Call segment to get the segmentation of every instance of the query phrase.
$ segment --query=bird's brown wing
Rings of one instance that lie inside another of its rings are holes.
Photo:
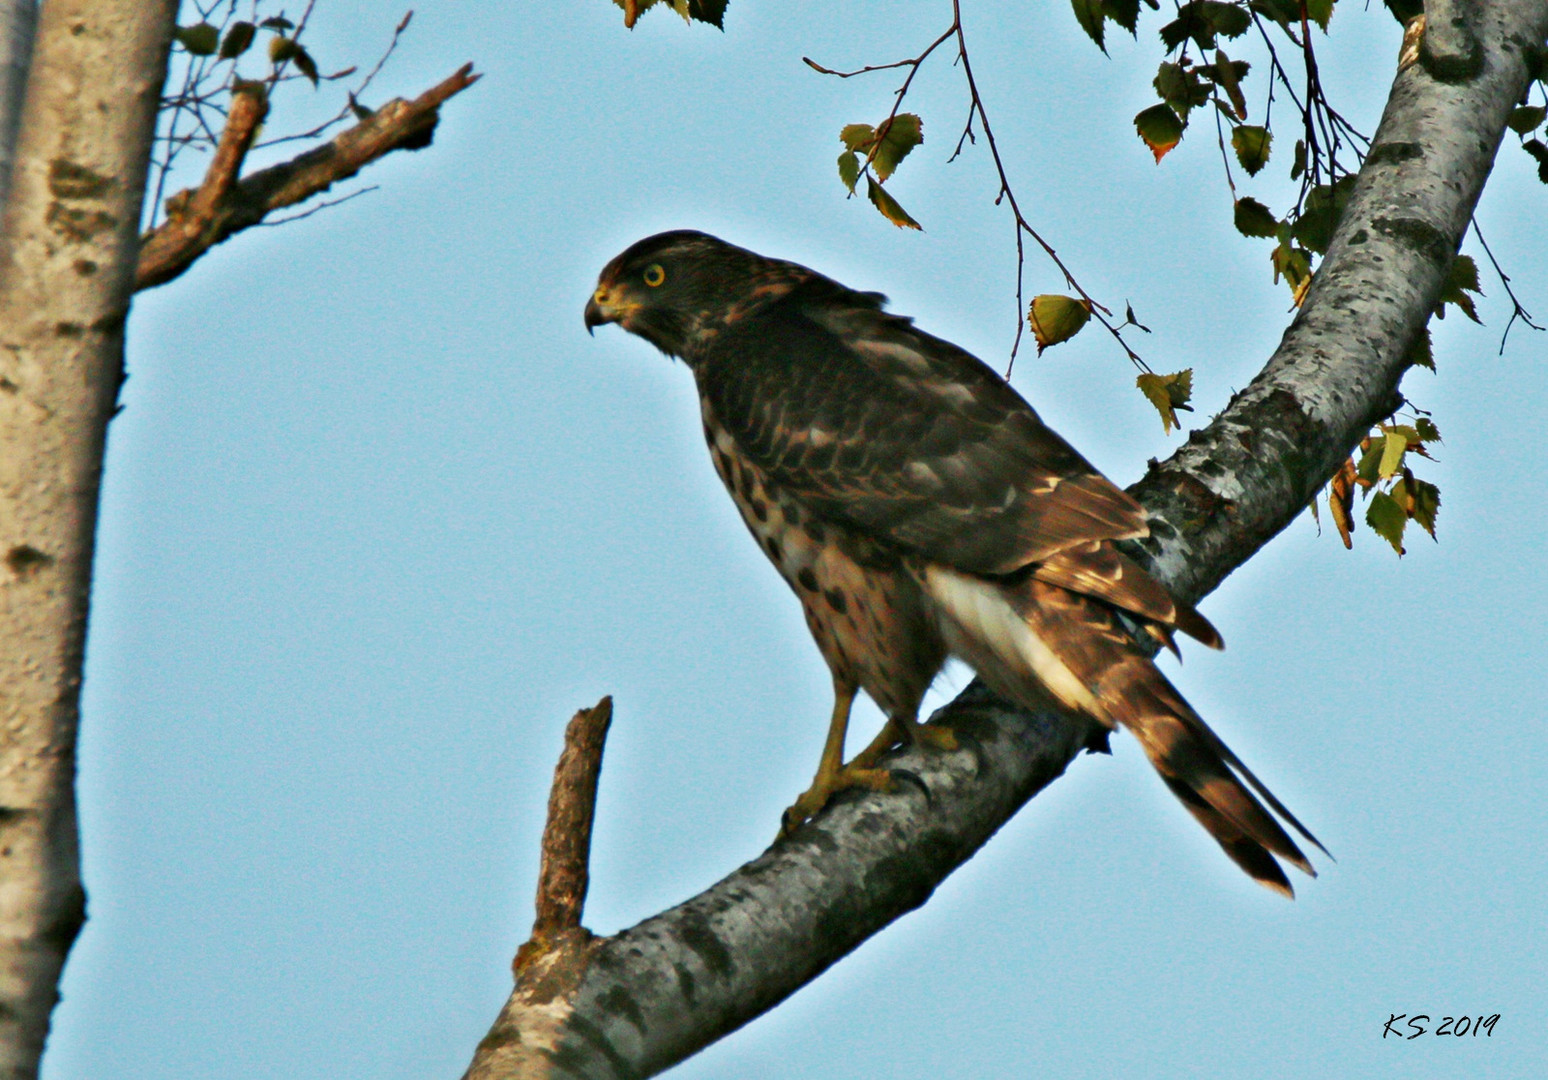
[[[1143,510],[1048,427],[999,375],[968,353],[879,311],[873,298],[818,282],[723,328],[695,363],[701,391],[719,421],[769,476],[816,512],[953,568],[984,574],[1008,574],[1080,543],[1147,535]]]

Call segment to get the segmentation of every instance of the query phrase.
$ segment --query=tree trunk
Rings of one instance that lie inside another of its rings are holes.
[[[909,752],[888,763],[919,775],[920,789],[842,800],[790,840],[780,843],[699,896],[608,939],[594,939],[582,929],[546,942],[534,938],[518,957],[515,990],[473,1058],[465,1080],[545,1077],[624,1078],[658,1073],[766,1011],[894,919],[917,906],[1033,794],[1062,771],[1087,740],[1081,722],[1056,714],[1020,714],[975,685],[936,718],[954,727],[965,747],[954,754]],[[1152,536],[1135,551],[1175,593],[1192,600],[1206,593],[1296,517],[1373,423],[1394,411],[1409,349],[1432,313],[1500,144],[1507,114],[1527,84],[1526,52],[1548,38],[1548,4],[1538,0],[1482,0],[1446,13],[1444,28],[1399,75],[1351,201],[1302,308],[1266,367],[1211,424],[1131,489],[1151,514]]]
[[[0,0],[0,211],[5,205],[19,124],[36,23],[36,0]]]
[[[99,484],[107,426],[122,377],[124,326],[133,283],[143,191],[176,7],[174,0],[49,0],[40,15],[0,245],[0,593],[0,681],[5,725],[0,730],[0,1079],[36,1077],[62,966],[84,918],[74,794],[76,731]]]

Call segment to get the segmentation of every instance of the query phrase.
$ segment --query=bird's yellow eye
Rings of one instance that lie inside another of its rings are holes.
[[[660,286],[665,280],[665,272],[663,267],[659,264],[652,264],[643,271],[643,280],[647,286],[654,287]]]

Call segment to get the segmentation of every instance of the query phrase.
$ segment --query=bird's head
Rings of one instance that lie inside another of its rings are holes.
[[[669,355],[692,359],[696,349],[726,325],[816,275],[794,264],[765,258],[701,232],[682,230],[658,234],[637,242],[607,264],[584,311],[587,330],[612,322],[650,342]]]

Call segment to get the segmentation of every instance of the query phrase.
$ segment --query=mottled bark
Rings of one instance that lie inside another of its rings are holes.
[[[966,748],[953,754],[903,754],[887,763],[919,777],[896,793],[852,796],[704,893],[609,939],[579,936],[549,948],[518,972],[517,986],[465,1074],[471,1080],[535,1077],[621,1078],[654,1075],[767,1010],[895,918],[918,905],[1030,797],[1059,773],[1087,741],[1088,729],[1068,716],[1017,713],[975,685],[936,718],[956,728]],[[1526,84],[1525,51],[1548,37],[1548,5],[1538,0],[1499,0],[1450,6],[1465,19],[1398,76],[1357,188],[1305,302],[1266,367],[1212,423],[1130,489],[1150,511],[1154,535],[1138,553],[1173,590],[1193,600],[1207,593],[1299,514],[1373,422],[1394,411],[1407,352],[1433,309],[1501,141],[1506,115]]]
[[[35,1077],[62,966],[84,918],[74,794],[76,730],[97,502],[105,436],[122,375],[124,329],[138,247],[138,225],[152,136],[176,8],[173,0],[52,0],[41,10],[0,245],[0,558],[0,689],[4,719],[0,731],[0,1079]]]

